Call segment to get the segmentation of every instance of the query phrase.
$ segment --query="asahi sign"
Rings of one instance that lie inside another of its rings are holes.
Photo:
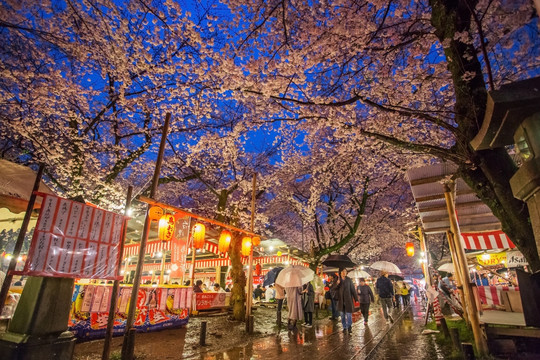
[[[507,267],[510,268],[519,267],[523,266],[528,265],[528,263],[522,253],[518,251],[511,251],[507,252]]]

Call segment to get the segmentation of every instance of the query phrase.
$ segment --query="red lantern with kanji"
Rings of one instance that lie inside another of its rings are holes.
[[[200,223],[196,223],[193,228],[193,232],[192,236],[193,240],[193,247],[197,249],[201,249],[204,247],[205,239],[205,227],[204,225]]]
[[[158,235],[158,236],[161,241],[170,241],[173,237],[175,229],[175,220],[174,216],[170,214],[168,214],[161,216],[159,220]]]
[[[218,248],[219,252],[224,253],[228,251],[230,246],[231,238],[232,237],[231,232],[227,230],[223,230],[220,235],[218,243]]]
[[[406,244],[406,248],[407,256],[411,257],[414,256],[415,251],[414,248],[414,244],[411,242],[407,242]]]
[[[260,264],[258,262],[255,267],[255,274],[258,276],[260,276],[262,272],[262,268]]]
[[[242,240],[242,245],[241,252],[243,256],[249,256],[251,252],[252,243],[252,239],[249,237],[244,237]]]

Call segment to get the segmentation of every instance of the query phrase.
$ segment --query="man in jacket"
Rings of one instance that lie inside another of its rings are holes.
[[[364,324],[367,325],[368,321],[370,302],[374,301],[374,295],[370,287],[366,283],[364,278],[359,278],[360,284],[357,288],[358,298],[359,296],[360,309],[364,319]]]
[[[347,276],[347,270],[343,267],[340,271],[340,277],[337,279],[336,286],[338,296],[337,307],[341,314],[341,319],[343,328],[343,332],[347,332],[352,333],[352,313],[354,309],[354,304],[353,299],[358,302],[358,297],[353,283],[351,279]]]
[[[392,307],[392,299],[394,295],[393,284],[388,278],[388,272],[384,271],[381,271],[381,276],[377,279],[376,284],[376,288],[379,295],[381,305],[383,309],[383,313],[387,323],[393,322],[393,319],[389,313],[389,312]]]

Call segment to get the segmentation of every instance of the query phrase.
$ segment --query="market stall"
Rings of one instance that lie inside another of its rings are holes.
[[[191,306],[193,293],[191,287],[177,286],[140,286],[138,294],[137,307],[138,311],[136,316],[134,325],[138,332],[148,332],[184,326],[188,323],[189,315],[189,310]],[[80,340],[84,341],[105,337],[108,315],[108,308],[112,291],[112,285],[76,284],[74,290],[69,322],[69,330]],[[124,335],[127,314],[132,287],[127,285],[122,285],[118,294],[116,315],[114,320],[113,335]]]

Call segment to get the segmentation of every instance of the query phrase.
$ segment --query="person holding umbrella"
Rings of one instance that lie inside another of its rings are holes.
[[[347,275],[347,268],[340,268],[340,276],[337,280],[336,288],[338,296],[337,307],[341,313],[341,319],[343,328],[343,332],[347,332],[352,333],[352,313],[354,309],[354,304],[353,299],[358,302],[358,298],[355,287],[351,279]]]
[[[291,332],[297,330],[296,324],[298,320],[303,318],[302,295],[302,286],[312,280],[314,276],[314,272],[310,269],[306,267],[298,265],[289,265],[288,267],[280,271],[276,278],[275,283],[276,284],[284,287],[286,292],[288,309],[288,328]]]
[[[303,317],[302,291],[302,286],[296,287],[289,287],[285,288],[287,298],[288,316],[288,330],[293,331],[297,331],[297,321]]]
[[[381,305],[383,309],[383,313],[387,323],[391,321],[393,322],[393,319],[389,313],[392,306],[392,299],[394,295],[394,290],[392,282],[388,278],[388,272],[383,270],[380,276],[376,282],[376,288],[379,295]]]

